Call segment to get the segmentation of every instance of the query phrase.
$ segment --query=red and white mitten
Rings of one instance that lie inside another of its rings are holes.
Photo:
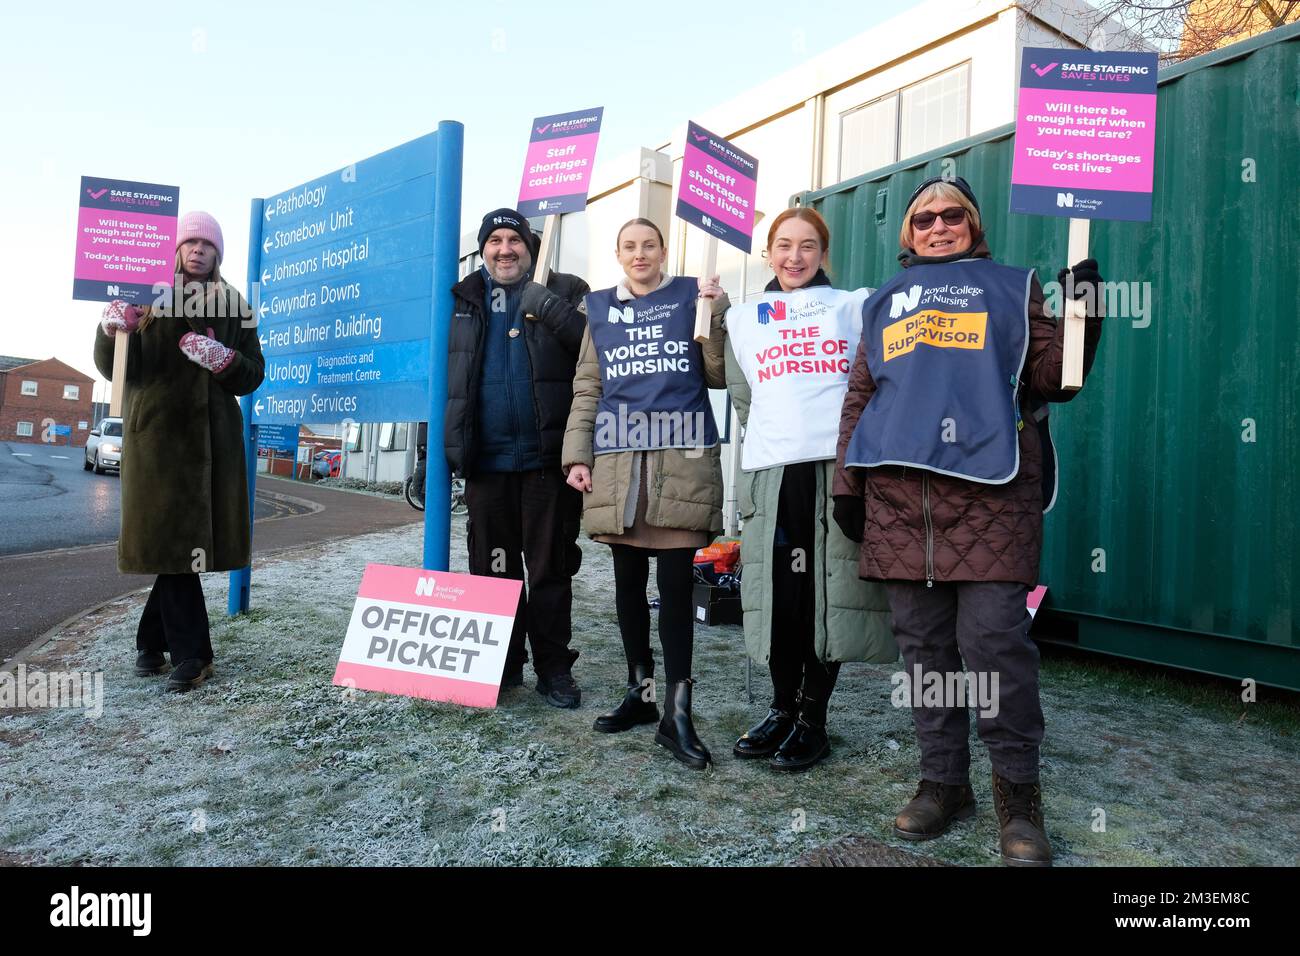
[[[213,337],[215,331],[210,326],[204,336],[192,331],[185,333],[179,341],[179,346],[184,355],[190,360],[211,372],[216,373],[223,371],[232,361],[236,351],[224,345]]]
[[[105,334],[111,337],[118,332],[132,333],[138,328],[140,320],[140,312],[136,307],[121,300],[115,300],[108,303],[105,307],[102,314],[101,327]]]

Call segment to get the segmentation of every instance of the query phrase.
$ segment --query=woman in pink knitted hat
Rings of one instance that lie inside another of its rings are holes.
[[[138,624],[136,673],[143,677],[168,671],[164,650],[172,658],[168,689],[184,691],[197,686],[213,674],[213,651],[199,573],[243,568],[250,560],[249,500],[245,466],[242,415],[236,397],[254,392],[264,377],[255,317],[240,293],[220,277],[224,246],[220,224],[206,212],[190,212],[178,222],[174,286],[162,289],[152,305],[142,310],[118,300],[107,305],[96,333],[95,362],[102,375],[112,379],[115,333],[129,332],[123,410],[123,457],[121,467],[121,531],[118,543],[118,566],[121,573],[158,575]]]

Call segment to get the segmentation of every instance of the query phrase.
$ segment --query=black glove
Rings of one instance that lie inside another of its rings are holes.
[[[1067,280],[1073,271],[1073,298],[1077,299],[1082,298],[1091,291],[1093,301],[1097,301],[1096,297],[1099,293],[1100,286],[1103,280],[1098,270],[1097,260],[1089,258],[1081,261],[1071,269],[1061,269],[1057,275],[1057,281],[1064,291],[1068,290]]]
[[[541,318],[542,312],[548,299],[553,295],[545,286],[533,281],[528,281],[521,292],[520,303],[521,309],[524,314],[536,318]]]
[[[833,518],[843,533],[849,540],[859,543],[863,542],[864,530],[866,522],[865,504],[863,498],[853,495],[834,495]]]

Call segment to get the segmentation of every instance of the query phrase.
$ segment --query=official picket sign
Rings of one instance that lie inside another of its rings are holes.
[[[154,300],[153,285],[173,283],[179,200],[179,187],[85,176],[81,178],[73,294],[75,300],[106,301],[120,300],[147,305]]]
[[[432,246],[437,134],[430,134],[265,200],[255,305],[267,374],[252,403],[256,424],[426,419],[428,413],[429,343],[432,302]]]
[[[540,117],[533,119],[519,195],[518,208],[525,216],[554,215],[583,210],[586,205],[604,107],[592,109]]]
[[[764,293],[761,298],[733,306],[727,312],[727,329],[734,353],[751,389],[752,396],[742,455],[742,470],[750,471],[799,462],[835,459],[839,426],[838,416],[800,414],[804,408],[839,408],[847,391],[848,377],[862,331],[862,307],[872,289],[841,291],[823,285],[784,293]]]
[[[1025,47],[1022,56],[1010,204],[1011,212],[1089,219],[1150,221],[1152,212],[1158,58],[1156,54]]]
[[[702,229],[710,236],[725,242],[748,254],[751,250],[754,225],[758,162],[754,157],[693,122],[688,123],[676,208],[676,216]]]
[[[495,707],[522,581],[465,574],[455,574],[371,563],[365,569],[333,681],[336,685],[480,707]]]

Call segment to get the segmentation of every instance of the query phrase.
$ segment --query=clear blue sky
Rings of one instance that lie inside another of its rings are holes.
[[[243,286],[249,199],[269,195],[430,131],[440,119],[459,119],[466,127],[464,206],[466,227],[490,207],[514,204],[530,118],[539,115],[603,105],[606,109],[597,162],[668,139],[676,125],[914,5],[916,0],[790,2],[621,4],[609,0],[541,3],[489,0],[463,2],[293,3],[236,1],[190,6],[174,3],[27,3],[0,13],[0,121],[3,125],[0,284],[12,302],[0,327],[0,353],[37,358],[56,356],[93,376],[92,331],[101,306],[71,300],[77,196],[81,174],[179,185],[182,210],[205,208],[222,222],[226,243],[225,272]]]

